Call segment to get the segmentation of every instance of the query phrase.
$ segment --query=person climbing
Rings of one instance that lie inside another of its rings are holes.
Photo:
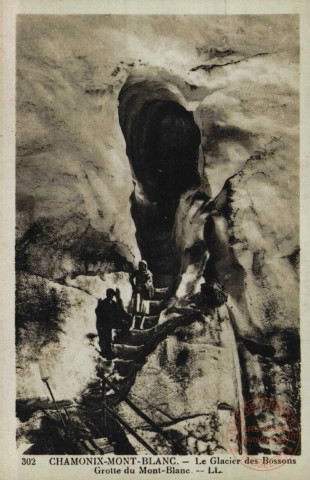
[[[112,329],[120,328],[123,331],[128,331],[129,327],[127,323],[128,319],[128,315],[124,308],[120,296],[119,288],[115,291],[109,287],[106,292],[106,299],[99,299],[95,312],[96,312],[96,325],[99,337],[99,343],[102,355],[109,359],[113,358],[112,347],[111,349],[112,337]],[[117,302],[113,301],[113,297],[117,297]]]
[[[201,286],[200,300],[198,302],[204,312],[205,308],[213,310],[219,308],[227,302],[228,296],[224,286],[216,278],[212,278],[203,284]]]
[[[131,301],[131,311],[133,314],[133,324],[132,328],[143,329],[144,317],[146,313],[146,304],[145,300],[151,299],[154,295],[153,278],[152,274],[148,268],[147,262],[145,260],[141,260],[138,265],[138,269],[134,271],[130,277],[130,282],[133,289],[133,293]]]

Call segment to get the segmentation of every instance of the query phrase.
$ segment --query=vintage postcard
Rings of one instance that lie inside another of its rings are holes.
[[[4,82],[3,100],[13,118],[3,115],[4,135],[3,180],[3,275],[8,293],[2,306],[6,333],[2,356],[3,479],[139,478],[255,478],[265,473],[271,478],[306,478],[309,416],[307,412],[308,367],[307,284],[307,219],[302,215],[309,203],[306,186],[309,157],[306,130],[305,36],[309,30],[309,10],[303,2],[270,2],[269,9],[259,9],[259,2],[237,3],[187,2],[182,5],[172,2],[93,3],[93,7],[65,2],[47,8],[32,1],[5,6],[3,37],[10,84]]]

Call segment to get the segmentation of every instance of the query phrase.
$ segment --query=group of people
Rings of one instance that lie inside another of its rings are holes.
[[[105,299],[100,299],[96,309],[96,322],[99,338],[99,343],[102,355],[108,359],[114,357],[111,346],[112,340],[112,329],[120,329],[124,334],[131,329],[143,329],[144,320],[147,313],[147,304],[146,300],[152,299],[154,295],[154,290],[152,274],[148,268],[146,261],[142,260],[138,264],[138,269],[133,272],[130,277],[130,281],[132,288],[132,298],[127,312],[124,307],[121,298],[119,289],[114,290],[110,288],[107,289]],[[208,282],[201,285],[201,292],[193,297],[198,307],[199,307],[203,313],[206,307],[214,309],[224,304],[227,300],[227,293],[223,285],[215,278],[211,278]],[[115,296],[116,301],[112,300]]]
[[[103,356],[109,359],[113,357],[111,345],[112,341],[112,329],[119,329],[125,332],[131,329],[143,329],[144,317],[146,313],[146,304],[145,300],[151,299],[154,294],[154,290],[152,274],[148,268],[146,261],[142,260],[138,264],[138,269],[133,272],[130,277],[130,281],[133,291],[128,314],[125,310],[121,299],[119,289],[114,290],[110,288],[107,289],[105,299],[99,299],[96,311],[96,325],[99,337],[99,345]],[[115,296],[116,301],[112,300]]]

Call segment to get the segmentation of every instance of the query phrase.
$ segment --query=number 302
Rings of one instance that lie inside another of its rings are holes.
[[[36,465],[36,459],[34,458],[22,458],[22,465]]]

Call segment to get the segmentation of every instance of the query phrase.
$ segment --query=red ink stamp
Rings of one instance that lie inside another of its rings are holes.
[[[289,406],[282,402],[273,398],[264,397],[251,399],[238,407],[232,414],[229,420],[227,428],[227,440],[231,453],[238,462],[248,468],[260,471],[273,470],[287,464],[296,464],[296,459],[294,457],[298,451],[300,439],[300,430],[299,423],[295,414]]]

